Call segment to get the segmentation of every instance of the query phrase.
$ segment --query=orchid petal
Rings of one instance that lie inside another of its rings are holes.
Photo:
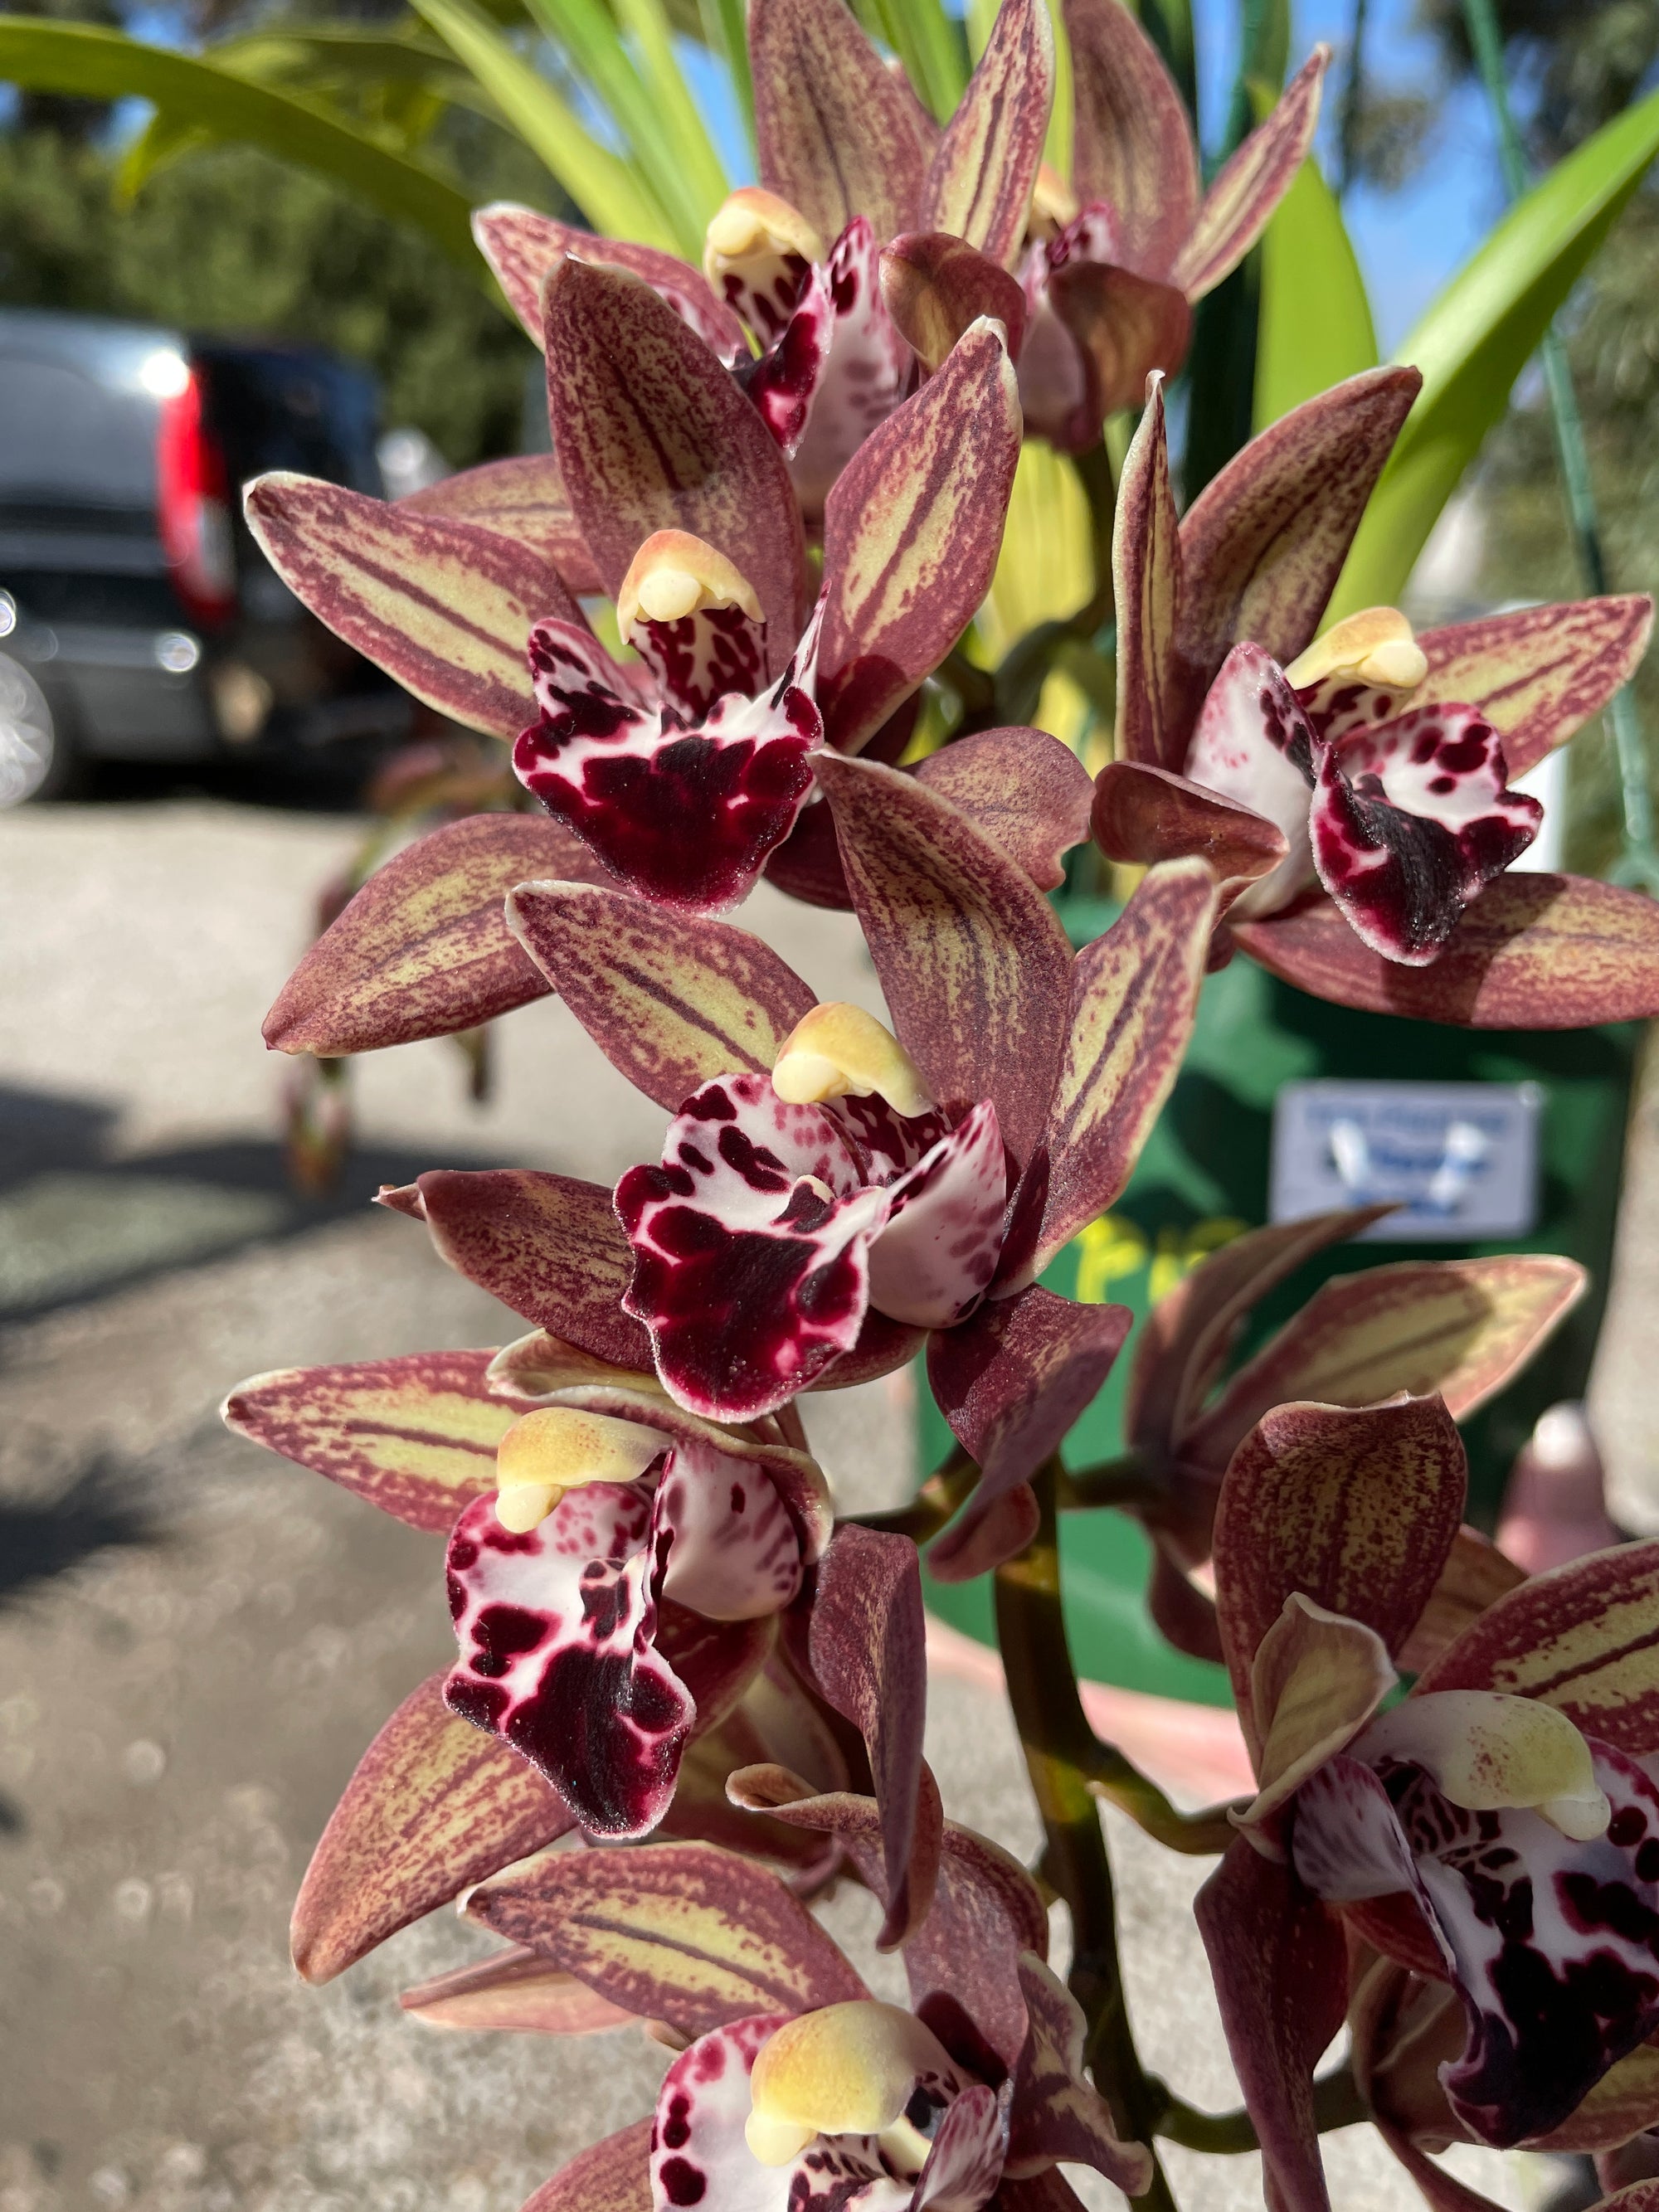
[[[1304,991],[1340,1006],[1480,1030],[1569,1030],[1659,1016],[1659,908],[1647,895],[1583,878],[1542,873],[1498,876],[1465,914],[1430,967],[1409,969],[1364,945],[1334,903],[1322,900],[1282,915],[1235,925],[1239,945],[1266,969]]]
[[[571,507],[554,454],[547,453],[513,456],[460,471],[394,502],[398,507],[417,514],[483,527],[529,549],[552,565],[570,592],[580,596],[603,589]]]
[[[530,1952],[512,1948],[433,1978],[399,1994],[399,2006],[428,2026],[446,2029],[584,2035],[631,2024],[633,2015],[589,1990],[584,1984]]]
[[[1208,484],[1181,521],[1180,539],[1185,570],[1180,650],[1203,682],[1218,668],[1234,642],[1250,639],[1283,665],[1308,646],[1333,591],[1363,512],[1421,383],[1415,368],[1390,367],[1362,373],[1295,409],[1250,441]]]
[[[1114,750],[1118,761],[1179,770],[1183,766],[1190,711],[1188,678],[1176,651],[1183,601],[1183,560],[1170,481],[1162,378],[1148,379],[1145,409],[1125,458],[1114,517],[1112,563],[1117,617],[1117,685]],[[1098,0],[1098,4],[1122,13],[1119,0]]]
[[[1257,1765],[1258,1796],[1239,1819],[1240,1826],[1258,1824],[1290,1799],[1310,1774],[1352,1742],[1398,1680],[1381,1638],[1364,1625],[1326,1610],[1297,1592],[1289,1596],[1255,1651],[1251,1671],[1251,1704],[1262,1745]]]
[[[920,361],[924,374],[934,374],[972,324],[982,316],[1000,320],[1006,330],[1010,356],[1019,361],[1026,315],[1025,295],[1018,279],[985,253],[945,231],[931,231],[903,234],[883,247],[878,265],[882,297],[893,324]]]
[[[467,1916],[578,1976],[588,1986],[641,2019],[663,2019],[681,2033],[695,2037],[767,2008],[775,2015],[867,1996],[863,1983],[840,1950],[778,1876],[732,1853],[707,1844],[676,1843],[630,1850],[553,1853],[525,1868],[511,1869],[476,1891],[467,1902]]]
[[[719,699],[706,715],[688,726],[672,710],[653,713],[632,703],[592,670],[566,624],[548,622],[532,633],[530,651],[541,719],[519,736],[513,763],[520,781],[591,848],[617,878],[647,899],[691,913],[729,905],[747,893],[769,854],[788,835],[812,785],[809,756],[821,738],[821,724],[810,698],[786,678],[771,694],[752,700],[734,693]]]
[[[1543,819],[1543,807],[1534,797],[1506,790],[1504,761],[1498,734],[1474,708],[1449,706],[1415,708],[1376,728],[1352,731],[1326,747],[1319,768],[1310,824],[1314,862],[1322,881],[1363,942],[1384,957],[1406,964],[1425,965],[1435,959],[1467,906],[1532,842]]]
[[[1030,249],[1023,276],[1024,331],[1018,356],[1018,387],[1026,436],[1042,439],[1064,453],[1082,453],[1094,445],[1100,435],[1100,421],[1095,412],[1095,367],[1053,308],[1048,298],[1048,271],[1045,247],[1039,242]]]
[[[264,1023],[264,1041],[273,1050],[340,1055],[465,1030],[546,995],[547,984],[513,938],[501,915],[503,896],[528,875],[581,878],[599,871],[580,842],[558,824],[508,814],[486,812],[447,823],[406,847],[375,871],[294,970]]]
[[[841,1527],[785,1622],[786,1646],[799,1673],[832,1709],[858,1729],[866,1743],[882,1829],[882,1891],[888,1906],[878,1942],[886,1949],[902,1941],[927,1919],[939,1863],[941,1812],[936,1790],[923,1789],[922,1740],[926,1705],[925,1630],[917,1554],[908,1540],[848,1522]]]
[[[1428,674],[1414,697],[1419,704],[1465,703],[1475,708],[1498,731],[1510,776],[1516,779],[1586,723],[1633,674],[1645,651],[1652,627],[1652,601],[1643,594],[1518,610],[1426,632],[1417,641],[1428,662]]]
[[[1071,52],[1074,109],[1073,180],[1079,202],[1104,202],[1113,210],[1123,232],[1121,258],[1127,266],[1146,276],[1166,279],[1197,217],[1202,190],[1192,126],[1177,89],[1150,38],[1121,0],[1064,0],[1063,15]]]
[[[801,1584],[801,1544],[777,1491],[763,1469],[748,1466],[728,1453],[680,1446],[663,1478],[659,1494],[658,1526],[673,1536],[662,1587],[665,1595],[714,1621],[765,1618],[791,1602]]]
[[[1021,441],[1017,380],[999,325],[982,320],[970,326],[937,374],[866,438],[838,479],[824,506],[824,608],[814,687],[829,744],[843,752],[858,751],[898,705],[943,660],[983,600],[994,573]]]
[[[1142,2195],[1151,2184],[1154,2166],[1146,2146],[1120,2140],[1105,2100],[1085,2078],[1084,2069],[1085,2021],[1081,2008],[1057,1977],[1038,1958],[1027,1954],[1018,1962],[1018,1984],[1025,2003],[1030,2029],[1014,2081],[1007,2164],[1015,2176],[1033,2172],[1052,2160],[1089,2165],[1131,2197]]]
[[[605,1187],[550,1173],[528,1170],[436,1171],[401,1189],[381,1191],[380,1202],[426,1223],[439,1254],[449,1265],[535,1325],[617,1365],[647,1370],[651,1363],[649,1338],[620,1308],[630,1267],[627,1246]]]
[[[531,208],[499,201],[475,210],[472,219],[473,237],[524,328],[538,348],[545,343],[541,298],[547,278],[566,258],[573,258],[639,277],[664,299],[729,368],[748,360],[749,350],[742,326],[730,307],[715,295],[702,272],[670,253],[631,241],[600,238]]]
[[[823,1108],[786,1104],[763,1075],[744,1075],[706,1085],[691,1097],[667,1134],[661,1168],[635,1167],[618,1183],[615,1200],[635,1256],[623,1310],[647,1323],[663,1383],[687,1410],[727,1419],[749,1419],[779,1408],[855,1342],[868,1299],[868,1242],[886,1215],[886,1193],[866,1188],[847,1141]]]
[[[1330,2212],[1312,2109],[1312,2069],[1343,2022],[1346,1990],[1345,1945],[1338,1923],[1296,1881],[1288,1868],[1267,1861],[1243,1837],[1233,1844],[1197,1896],[1195,1911],[1215,1985],[1229,2048],[1261,2148],[1271,2199],[1285,2212]]]
[[[962,1516],[932,1547],[929,1569],[942,1580],[956,1579],[975,1530],[999,1500],[1029,1479],[1052,1455],[1103,1384],[1127,1334],[1132,1316],[1125,1307],[1079,1304],[1033,1285],[1014,1297],[989,1303],[968,1323],[931,1340],[927,1373],[935,1397],[955,1435],[982,1469],[979,1483]],[[975,1553],[975,1572],[986,1563]]]
[[[1150,373],[1176,374],[1185,361],[1192,331],[1192,314],[1185,296],[1176,287],[1120,266],[1103,264],[1079,255],[1060,258],[1066,240],[1064,233],[1048,250],[1052,265],[1047,291],[1051,309],[1073,338],[1085,367],[1085,398],[1077,427],[1060,441],[1074,450],[1095,443],[1106,416],[1139,402]]]
[[[1659,1750],[1659,1542],[1649,1541],[1587,1556],[1522,1583],[1500,1597],[1424,1672],[1424,1692],[1467,1688],[1494,1690],[1539,1698],[1564,1712],[1583,1733],[1629,1754],[1645,1757]]]
[[[1607,1801],[1595,1781],[1591,1747],[1578,1729],[1559,1711],[1540,1700],[1487,1691],[1455,1690],[1415,1695],[1373,1723],[1354,1746],[1354,1755],[1377,1769],[1399,1761],[1423,1768],[1441,1794],[1458,1808],[1474,1811],[1534,1810],[1573,1840],[1591,1840],[1605,1832],[1610,1815]]]
[[[1200,708],[1184,770],[1190,781],[1254,810],[1277,827],[1287,846],[1285,858],[1234,902],[1239,917],[1277,910],[1310,882],[1314,867],[1310,814],[1315,769],[1313,737],[1294,691],[1270,656],[1255,645],[1242,642],[1230,652]]]
[[[555,448],[572,506],[607,592],[616,594],[639,547],[659,529],[680,529],[714,547],[737,567],[755,588],[766,621],[770,677],[781,676],[793,650],[806,598],[804,539],[798,502],[776,444],[727,371],[667,305],[641,283],[611,270],[566,260],[550,281],[545,293],[549,400]]]
[[[1287,839],[1278,825],[1245,804],[1161,768],[1126,759],[1109,763],[1097,777],[1091,817],[1095,842],[1109,860],[1145,866],[1188,857],[1204,860],[1220,884],[1219,910],[1225,911],[1242,890],[1271,874],[1287,857]]]
[[[693,2200],[738,2212],[782,2212],[812,2186],[802,2156],[777,2167],[761,2164],[748,2146],[746,2130],[751,2110],[750,2073],[761,2050],[789,2019],[776,2014],[740,2021],[704,2034],[669,2068],[659,2100],[652,2160],[653,2203],[661,2212]],[[843,2200],[868,2212],[901,2212],[908,2192],[884,2176],[873,2139],[852,2138],[832,2153],[816,2142],[811,2149],[815,2166],[828,2166]]]
[[[1004,1139],[1018,1164],[1028,1158],[1046,1118],[1066,1027],[1073,954],[1052,908],[1024,872],[947,799],[894,770],[824,754],[816,766],[834,811],[844,866],[895,1028],[942,1105],[955,1112],[990,1098]]]
[[[813,266],[826,259],[826,242],[808,220],[786,201],[758,186],[741,186],[729,196],[708,224],[703,258],[705,275],[764,347],[775,340],[791,319]]]
[[[975,732],[928,756],[916,769],[917,780],[950,801],[997,842],[1042,890],[1056,890],[1064,880],[1063,854],[1088,837],[1092,791],[1087,771],[1069,747],[1042,730],[1016,727]]]
[[[532,2195],[520,2212],[653,2212],[649,2166],[653,2121],[647,2118],[609,2136],[580,2153]]]
[[[1355,1411],[1305,1404],[1281,1406],[1259,1423],[1233,1456],[1217,1500],[1214,1556],[1218,1622],[1247,1743],[1260,1745],[1262,1726],[1254,1710],[1252,1668],[1256,1653],[1291,1595],[1300,1593],[1329,1613],[1343,1614],[1374,1630],[1391,1655],[1400,1650],[1430,1596],[1462,1521],[1468,1468],[1458,1431],[1438,1398],[1404,1399]]]
[[[1194,303],[1213,289],[1243,259],[1293,183],[1311,144],[1319,112],[1322,82],[1331,50],[1319,46],[1293,78],[1265,121],[1244,140],[1212,181],[1175,264],[1172,278]]]
[[[320,621],[422,701],[470,727],[503,737],[521,727],[530,695],[523,652],[533,623],[548,615],[580,627],[580,613],[556,571],[538,554],[470,523],[441,520],[301,475],[277,471],[256,478],[245,491],[245,512],[254,538],[284,582]]]
[[[753,0],[748,26],[761,182],[801,211],[825,238],[836,238],[854,217],[866,215],[881,237],[891,237],[914,226],[927,156],[909,88],[890,73],[842,0]]]
[[[225,1401],[221,1416],[231,1431],[327,1477],[411,1526],[434,1532],[447,1531],[462,1505],[495,1489],[496,1448],[520,1410],[503,1401],[490,1388],[491,1352],[416,1353],[380,1361],[272,1371],[240,1383]]]
[[[1431,1669],[1455,1642],[1492,1606],[1528,1579],[1527,1573],[1480,1531],[1465,1524],[1459,1530],[1445,1566],[1425,1608],[1399,1656],[1405,1672],[1421,1674]]]
[[[1007,1182],[1003,1146],[994,1106],[985,1101],[887,1189],[889,1211],[870,1248],[870,1297],[879,1310],[895,1320],[925,1328],[948,1328],[973,1309],[991,1283],[1000,1252]]]
[[[963,2089],[941,2117],[908,2212],[975,2212],[994,2195],[1001,2177],[1008,2133],[1008,2094],[1000,2095],[984,2084],[975,2083]]]
[[[1000,264],[1011,261],[1024,234],[1054,95],[1055,46],[1046,0],[1002,0],[983,52],[928,167],[917,227],[957,235]]]
[[[1187,1432],[1183,1456],[1219,1471],[1252,1425],[1273,1407],[1297,1400],[1364,1407],[1403,1390],[1419,1397],[1438,1392],[1455,1419],[1466,1419],[1522,1368],[1583,1295],[1587,1280],[1577,1263],[1551,1255],[1519,1254],[1462,1261],[1404,1262],[1333,1278],[1231,1380],[1218,1403]]]
[[[407,1924],[448,1903],[465,1888],[569,1832],[574,1819],[538,1772],[498,1742],[454,1718],[442,1703],[443,1674],[433,1674],[404,1701],[366,1750],[315,1848],[294,1907],[291,1948],[299,1973],[313,1984],[327,1982]]]
[[[1194,1024],[1218,906],[1216,879],[1204,860],[1191,859],[1166,862],[1147,872],[1116,921],[1079,955],[1073,966],[1068,1036],[1039,1152],[1048,1182],[1036,1250],[1001,1279],[1006,1283],[1035,1275],[1082,1228],[1111,1206],[1122,1191],[1175,1081]]]
[[[672,1112],[705,1080],[731,1072],[760,1072],[772,1066],[785,1040],[815,1004],[811,990],[763,941],[740,929],[710,921],[688,921],[606,890],[569,884],[521,883],[507,903],[507,927],[607,1056],[643,1094]]]

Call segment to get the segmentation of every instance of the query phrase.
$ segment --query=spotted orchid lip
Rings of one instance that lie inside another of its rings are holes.
[[[853,1348],[871,1305],[894,1321],[945,1327],[970,1311],[988,1288],[1000,1249],[1007,1178],[994,1108],[984,1102],[952,1129],[936,1111],[905,1116],[873,1094],[795,1104],[779,1097],[767,1075],[716,1078],[690,1097],[668,1132],[660,1166],[631,1169],[617,1187],[617,1209],[634,1252],[634,1270],[623,1309],[647,1325],[664,1385],[689,1410],[721,1419],[749,1419],[775,1410]]]

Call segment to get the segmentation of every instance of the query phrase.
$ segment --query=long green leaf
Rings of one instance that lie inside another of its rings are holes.
[[[699,258],[708,223],[730,190],[725,172],[675,55],[672,29],[662,0],[617,0],[618,13],[638,51],[646,81],[657,110],[659,131],[669,138],[686,204],[696,222],[696,236],[690,240],[694,258]]]
[[[748,56],[744,0],[698,0],[706,45],[724,59],[732,78],[751,155],[756,143],[753,82]]]
[[[927,109],[941,122],[950,118],[966,86],[968,45],[961,25],[948,17],[939,0],[855,0],[855,10],[867,30],[892,48]]]
[[[104,28],[0,15],[0,82],[103,100],[144,98],[176,118],[204,126],[217,137],[240,140],[325,175],[389,216],[421,228],[457,261],[476,274],[480,264],[470,235],[470,204],[463,193],[427,168],[379,144],[307,101],[197,58],[141,42]]]
[[[535,152],[598,230],[674,251],[681,250],[674,228],[645,180],[584,130],[562,97],[500,33],[474,0],[413,0],[418,11],[482,85],[526,143]]]
[[[1510,212],[1427,313],[1395,357],[1423,369],[1425,386],[1374,495],[1329,610],[1331,620],[1365,606],[1396,601],[1436,520],[1487,434],[1504,414],[1514,381],[1659,151],[1659,94],[1653,94],[1607,125],[1567,157]]]
[[[1315,395],[1377,363],[1377,347],[1366,288],[1337,202],[1311,156],[1304,164],[1264,233],[1252,428],[1259,431]]]

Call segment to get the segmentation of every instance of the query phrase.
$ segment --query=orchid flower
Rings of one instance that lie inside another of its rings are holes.
[[[1072,2212],[1078,2201],[1054,2169],[1060,2161],[1090,2165],[1132,2197],[1151,2179],[1147,2151],[1118,2138],[1107,2107],[1082,2070],[1083,2014],[1047,1965],[1048,1916],[1031,1877],[994,1844],[953,1823],[944,1827],[933,1910],[902,1949],[911,2005],[877,2001],[842,1953],[773,1875],[728,1852],[674,1844],[634,1852],[550,1856],[484,1885],[468,1899],[468,1915],[577,1982],[614,2012],[659,2021],[684,2049],[665,2074],[654,2115],[587,2150],[547,2189],[551,2200],[574,2212],[635,2198],[665,2212],[699,2203],[779,2209],[831,2202],[871,2212],[973,2212],[993,2199],[1011,2212]],[[757,1814],[838,1832],[867,1880],[878,1887],[873,1805],[856,1795],[820,1796],[780,1766],[762,1766],[732,1778],[732,1799]]]
[[[501,203],[477,211],[474,236],[532,337],[544,343],[542,295],[550,272],[568,257],[631,273],[651,285],[734,375],[784,452],[805,519],[816,523],[837,479],[862,443],[980,315],[998,317],[1017,357],[1024,316],[1024,294],[1008,271],[1024,234],[1054,89],[1053,36],[1042,0],[1004,0],[986,49],[954,118],[940,132],[905,82],[887,66],[842,0],[760,0],[749,10],[748,35],[760,155],[760,183],[735,191],[709,222],[702,272],[656,250],[588,235],[529,209]]]
[[[295,1914],[295,1955],[313,1978],[325,1978],[403,1923],[500,1867],[577,1827],[591,1838],[630,1840],[664,1824],[678,1834],[722,1835],[730,1746],[811,1747],[829,1788],[848,1778],[833,1715],[863,1736],[896,1941],[928,1906],[939,1809],[922,1785],[923,1629],[916,1554],[906,1540],[854,1527],[833,1534],[829,1490],[793,1420],[723,1427],[686,1415],[644,1370],[617,1364],[538,1331],[498,1352],[449,1352],[256,1376],[232,1394],[224,1413],[230,1427],[337,1481],[413,1526],[447,1534],[447,1583],[459,1659],[399,1708],[365,1759],[321,1844]],[[716,1769],[712,1803],[705,1775],[679,1803],[682,1763],[695,1748],[704,1766]]]
[[[1389,368],[1358,377],[1297,409],[1243,449],[1177,524],[1170,486],[1161,390],[1155,378],[1124,469],[1113,539],[1120,651],[1115,759],[1097,781],[1095,836],[1112,859],[1139,861],[1203,851],[1223,878],[1237,941],[1274,971],[1327,995],[1449,1019],[1533,1026],[1599,1021],[1619,993],[1615,963],[1571,940],[1623,927],[1632,896],[1607,886],[1557,878],[1559,909],[1497,975],[1458,956],[1463,913],[1534,838],[1541,807],[1507,783],[1574,733],[1631,674],[1648,641],[1652,602],[1637,596],[1539,608],[1414,635],[1396,610],[1370,609],[1314,635],[1368,497],[1418,387],[1416,372]],[[1445,960],[1445,977],[1403,999],[1395,975]],[[1329,947],[1351,931],[1346,968]],[[1522,899],[1509,936],[1534,918]]]
[[[826,755],[817,769],[895,1031],[851,1006],[817,1005],[809,987],[757,939],[726,924],[682,919],[588,884],[525,883],[508,899],[508,918],[526,951],[616,1066],[673,1117],[659,1165],[631,1170],[611,1194],[547,1175],[428,1176],[393,1201],[422,1214],[446,1257],[532,1321],[602,1356],[651,1364],[673,1401],[702,1418],[742,1424],[781,1413],[797,1393],[888,1372],[927,1342],[935,1394],[984,1474],[966,1517],[934,1547],[935,1570],[972,1572],[1030,1535],[1023,1486],[1101,1384],[1128,1324],[1121,1309],[1074,1305],[1036,1286],[1041,1267],[1121,1189],[1167,1091],[1192,1020],[1214,907],[1213,878],[1196,860],[1153,872],[1115,927],[1076,957],[1028,866],[1052,882],[1054,852],[1073,838],[1088,781],[1066,749],[1038,732],[1004,732],[951,751],[945,784]],[[1026,767],[1026,810],[1008,803],[1013,763]]]
[[[1312,142],[1329,49],[1317,46],[1269,114],[1204,189],[1192,125],[1179,92],[1152,40],[1121,0],[1063,0],[1073,81],[1073,174],[1069,185],[1046,167],[1038,179],[1030,244],[1019,270],[1028,306],[1019,381],[1028,430],[1070,452],[1095,446],[1107,414],[1139,403],[1149,371],[1175,374],[1185,360],[1194,306],[1244,259],[1291,185]]]
[[[1198,1909],[1239,2074],[1283,2203],[1325,2204],[1308,2103],[1308,2071],[1340,2021],[1347,1996],[1343,1942],[1333,1910],[1358,1938],[1411,1970],[1448,1983],[1462,2006],[1465,2034],[1438,2072],[1451,2114],[1468,2138],[1501,2146],[1536,2139],[1563,2124],[1609,2070],[1659,2029],[1659,1794],[1641,1762],[1659,1750],[1659,1722],[1644,1656],[1659,1623],[1659,1547],[1640,1546],[1587,1559],[1510,1589],[1431,1657],[1404,1701],[1382,1711],[1395,1685],[1394,1658],[1407,1647],[1455,1552],[1464,1505],[1467,1462],[1443,1402],[1406,1396],[1355,1412],[1310,1404],[1282,1406],[1259,1422],[1232,1458],[1217,1511],[1213,1559],[1221,1640],[1260,1787]]]

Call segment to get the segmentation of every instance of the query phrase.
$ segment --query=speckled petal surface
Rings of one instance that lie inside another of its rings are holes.
[[[871,1246],[870,1293],[876,1308],[896,1320],[928,1328],[947,1328],[971,1310],[989,1285],[1000,1252],[1007,1182],[1004,1151],[994,1106],[984,1101],[888,1189],[889,1215]]]

